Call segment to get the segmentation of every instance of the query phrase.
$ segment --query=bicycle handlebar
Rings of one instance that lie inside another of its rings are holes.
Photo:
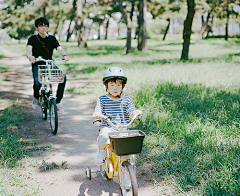
[[[130,126],[133,122],[138,117],[139,113],[135,114],[129,123],[124,125],[125,124],[117,123],[116,125],[112,123],[114,122],[111,121],[111,116],[100,115],[100,119],[104,119],[103,120],[108,122],[109,123],[111,127],[115,128],[117,131],[121,131],[122,129]]]
[[[43,58],[40,56],[36,58],[35,61],[35,62],[44,61],[44,62],[51,61],[55,62],[57,60],[67,62],[61,58],[54,58],[54,56],[52,60],[47,60]]]

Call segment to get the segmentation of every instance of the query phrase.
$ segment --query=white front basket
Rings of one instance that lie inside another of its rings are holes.
[[[41,84],[59,83],[63,83],[64,81],[64,75],[61,69],[54,65],[38,65],[38,79]]]

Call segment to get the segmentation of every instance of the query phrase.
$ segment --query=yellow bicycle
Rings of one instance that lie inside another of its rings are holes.
[[[131,195],[136,196],[138,195],[138,187],[135,168],[135,160],[136,154],[139,154],[141,152],[143,140],[146,134],[139,130],[122,130],[125,128],[129,127],[137,117],[138,115],[137,113],[132,119],[130,123],[126,124],[126,125],[118,123],[113,123],[110,116],[101,115],[101,120],[107,121],[109,125],[113,128],[114,132],[109,133],[110,143],[105,147],[104,151],[104,155],[103,162],[99,170],[95,172],[91,172],[91,168],[87,166],[86,173],[89,180],[91,180],[91,173],[103,172],[108,180],[112,179],[114,175],[114,172],[117,172],[122,195],[125,196]]]

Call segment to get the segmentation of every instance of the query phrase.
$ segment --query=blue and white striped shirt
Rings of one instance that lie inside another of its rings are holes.
[[[130,122],[129,120],[129,116],[132,111],[136,110],[131,98],[127,95],[123,94],[123,96],[122,97],[118,99],[114,99],[110,97],[106,94],[107,95],[103,95],[98,98],[97,104],[95,108],[95,112],[100,112],[103,114],[113,115],[112,116],[112,121],[115,122],[125,124]],[[111,126],[106,123],[108,122],[104,122],[98,127],[101,129],[106,126],[110,127]]]

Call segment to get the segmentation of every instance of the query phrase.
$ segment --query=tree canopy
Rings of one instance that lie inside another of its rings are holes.
[[[120,29],[121,23],[125,23],[126,33],[126,53],[132,52],[131,43],[133,28],[135,28],[133,21],[134,21],[133,15],[137,18],[136,36],[138,39],[138,50],[147,50],[147,45],[146,14],[149,13],[152,15],[152,20],[160,19],[165,20],[168,25],[165,29],[164,40],[165,38],[171,21],[176,18],[186,19],[184,23],[183,40],[186,33],[186,29],[192,28],[192,21],[188,22],[190,0],[130,0],[126,1],[118,0],[45,0],[0,0],[0,28],[6,29],[11,37],[19,40],[25,38],[34,33],[35,28],[34,23],[35,19],[44,16],[49,20],[50,24],[49,32],[60,35],[64,27],[67,33],[66,40],[69,40],[72,34],[76,34],[78,45],[87,47],[87,36],[91,34],[91,30],[98,31],[98,39],[101,39],[100,34],[100,27],[104,25],[105,31],[105,39],[107,39],[108,30],[110,21],[115,21],[118,25]],[[240,23],[239,18],[239,2],[235,0],[195,0],[194,6],[194,10],[202,14],[208,13],[207,20],[203,20],[203,24],[206,23],[209,27],[200,32],[209,31],[211,25],[209,21],[224,21],[225,25],[225,38],[227,41],[228,35],[228,29],[229,21],[234,19],[236,22]],[[67,23],[69,27],[65,27]]]

